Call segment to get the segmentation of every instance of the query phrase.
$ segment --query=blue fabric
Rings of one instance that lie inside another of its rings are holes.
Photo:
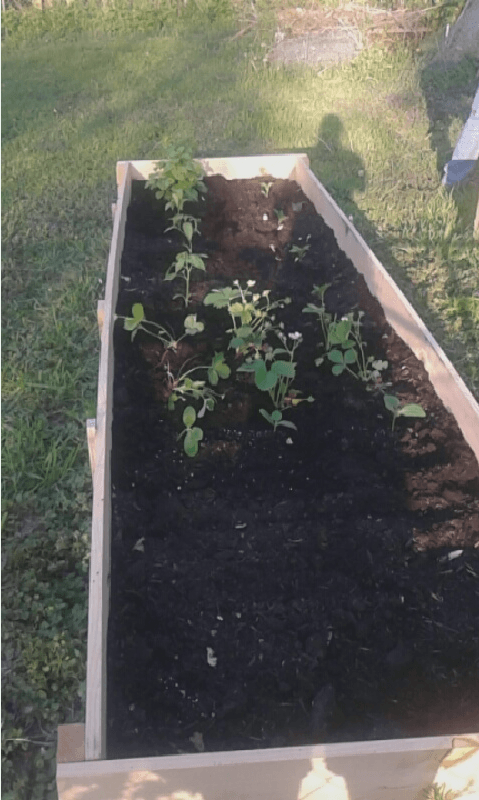
[[[465,178],[474,168],[476,164],[476,160],[451,160],[446,164],[443,182],[444,186],[451,187]]]

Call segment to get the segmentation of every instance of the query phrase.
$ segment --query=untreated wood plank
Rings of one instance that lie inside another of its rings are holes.
[[[285,154],[270,156],[265,155],[228,158],[198,159],[205,171],[206,175],[221,175],[228,179],[246,179],[270,175],[276,178],[288,179],[292,177],[298,160],[302,161],[306,167],[310,163],[306,154],[299,154]],[[117,184],[120,185],[127,163],[131,165],[133,180],[146,180],[156,167],[159,161],[131,161],[131,162],[117,162]]]
[[[58,765],[57,781],[60,800],[86,796],[90,800],[126,800],[137,796],[145,800],[235,800],[419,800],[424,797],[424,790],[434,783],[445,757],[455,750],[453,736],[332,744],[292,748],[212,753]],[[479,775],[476,761],[466,760],[457,765],[458,780],[479,790]]]
[[[95,444],[96,438],[96,419],[87,419],[86,424],[87,440],[88,448],[89,460],[91,472],[93,477],[95,472],[96,462]]]
[[[123,245],[127,210],[131,191],[130,169],[126,168],[118,197],[118,208],[115,217],[107,271],[101,342],[95,445],[95,467],[93,487],[92,539],[91,544],[89,600],[86,698],[85,755],[87,760],[101,759],[105,757],[106,747],[106,645],[109,605],[110,535],[111,500],[110,495],[110,463],[113,377],[113,336],[114,312],[118,290],[120,262]]]
[[[105,300],[98,300],[97,305],[97,320],[99,332],[100,337],[101,339],[104,322],[104,312]]]
[[[422,361],[438,396],[454,416],[467,442],[479,461],[479,405],[447,357],[405,296],[346,216],[303,162],[299,160],[296,169],[296,179],[325,221],[334,231],[339,247],[350,257],[358,271],[362,273],[371,292],[380,302],[387,320],[398,334],[409,346],[418,359]]]
[[[81,762],[85,760],[85,725],[82,723],[73,723],[58,726],[57,741],[57,754],[56,759],[58,764]]]

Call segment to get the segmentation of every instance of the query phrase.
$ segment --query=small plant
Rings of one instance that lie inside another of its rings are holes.
[[[251,350],[258,352],[263,346],[267,333],[275,330],[275,316],[273,312],[291,302],[290,298],[270,302],[268,289],[259,294],[254,292],[255,281],[249,280],[245,288],[236,280],[233,287],[227,287],[211,291],[204,299],[204,305],[227,310],[233,325],[227,332],[232,334],[229,344],[229,348],[235,349],[238,354],[244,354]]]
[[[420,404],[409,403],[402,405],[399,399],[393,395],[385,394],[384,397],[384,404],[387,410],[391,412],[392,416],[392,430],[394,430],[396,420],[398,417],[417,418],[426,418],[426,412]]]
[[[122,319],[124,329],[131,332],[131,336],[132,342],[140,329],[141,330],[162,342],[165,348],[176,350],[180,341],[188,335],[194,335],[204,330],[204,323],[197,320],[196,315],[190,315],[185,318],[184,323],[185,332],[182,336],[175,338],[173,334],[161,325],[152,321],[146,320],[143,305],[140,303],[135,303],[132,308],[132,317],[123,317],[117,314],[116,319]]]
[[[362,338],[361,329],[364,312],[358,312],[357,317],[351,312],[340,320],[333,319],[331,314],[326,311],[324,299],[325,293],[331,284],[326,284],[314,288],[314,292],[320,300],[321,305],[310,303],[303,309],[303,313],[313,313],[317,316],[321,326],[326,354],[315,359],[316,366],[322,365],[326,357],[333,364],[332,369],[333,374],[337,376],[346,371],[354,377],[366,383],[369,390],[382,389],[387,385],[382,382],[381,372],[388,367],[388,362],[371,356],[366,356],[365,344]]]
[[[190,285],[191,275],[194,269],[206,271],[204,260],[207,256],[203,253],[199,254],[193,253],[193,246],[192,242],[193,236],[196,231],[191,219],[181,220],[180,226],[186,241],[185,249],[178,254],[175,260],[165,273],[164,280],[169,281],[176,279],[180,279],[184,281],[184,291],[176,293],[173,299],[181,298],[187,308],[190,300]]]
[[[286,427],[292,429],[297,430],[296,425],[292,422],[288,420],[284,420],[281,410],[275,409],[270,415],[266,410],[261,408],[259,412],[273,427],[274,432],[279,426]]]
[[[278,331],[278,336],[285,347],[275,348],[269,347],[261,353],[257,353],[255,358],[250,358],[236,371],[254,373],[255,384],[258,389],[268,392],[275,408],[281,410],[287,405],[286,400],[290,386],[296,375],[295,369],[296,365],[293,360],[295,350],[302,340],[301,334],[297,332],[286,335]],[[282,356],[288,356],[287,360]]]
[[[329,325],[333,319],[332,316],[326,309],[324,297],[326,292],[331,286],[331,284],[327,283],[320,286],[314,286],[313,293],[318,299],[320,303],[319,306],[314,303],[308,303],[306,307],[302,310],[305,313],[311,313],[316,315],[320,323],[323,336],[323,342],[321,343],[326,349],[328,344],[328,335]]]
[[[282,209],[274,209],[274,212],[277,218],[278,223],[277,228],[277,230],[282,230],[284,220],[287,218],[285,213],[284,213]]]
[[[261,185],[261,191],[264,196],[267,197],[269,196],[270,189],[273,185],[273,182],[263,182]]]
[[[311,246],[309,243],[309,239],[312,237],[309,233],[306,240],[305,245],[298,245],[292,244],[290,248],[290,252],[294,257],[294,262],[297,263],[302,261],[309,250]]]
[[[185,147],[169,147],[166,152],[166,159],[158,163],[154,171],[149,175],[146,186],[154,191],[156,199],[166,199],[166,210],[171,209],[178,212],[183,210],[185,202],[196,201],[200,193],[206,193],[206,186],[202,179],[204,174],[201,165],[193,159],[191,151]]]
[[[204,438],[203,430],[199,427],[194,425],[196,418],[196,410],[191,406],[187,406],[183,413],[183,422],[186,428],[179,434],[178,439],[184,437],[183,444],[186,455],[190,457],[194,457],[197,455],[199,447],[199,442]]]
[[[172,373],[167,364],[167,387],[168,409],[173,410],[178,398],[183,400],[190,398],[203,401],[202,407],[196,416],[201,419],[207,410],[212,411],[218,398],[224,397],[209,387],[205,380],[198,380],[191,377],[197,371],[206,370],[209,381],[215,387],[218,383],[220,378],[227,378],[231,370],[225,362],[223,353],[215,353],[210,365],[198,365],[184,372],[187,361],[176,376]]]

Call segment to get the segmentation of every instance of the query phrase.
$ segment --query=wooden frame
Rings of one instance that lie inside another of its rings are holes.
[[[342,794],[325,794],[318,782],[318,774],[342,776],[348,772],[347,759],[355,761],[352,798],[387,800],[417,797],[412,793],[413,775],[421,776],[417,791],[422,789],[452,743],[452,737],[326,745],[319,747],[291,748],[104,762],[106,751],[106,642],[109,608],[110,532],[110,468],[113,368],[113,327],[127,212],[133,180],[145,180],[157,163],[152,161],[124,161],[117,164],[118,201],[115,206],[112,242],[108,262],[105,298],[98,311],[101,339],[97,415],[87,426],[93,481],[93,501],[87,661],[86,718],[84,733],[84,763],[72,762],[58,765],[57,776],[60,800],[72,800],[78,797],[102,800],[133,797],[141,784],[141,798],[181,798],[176,793],[189,785],[197,794],[181,796],[182,800],[211,800],[228,796],[256,800],[297,800],[306,775],[311,774],[312,798],[341,800]],[[277,155],[201,160],[207,175],[220,174],[229,179],[265,176],[295,179],[335,234],[338,244],[351,259],[382,306],[387,320],[424,364],[438,396],[455,417],[467,441],[479,460],[479,406],[440,347],[372,251],[311,171],[306,154]],[[404,792],[400,784],[406,752],[408,777],[404,779]],[[238,794],[231,794],[220,787],[227,787],[238,786]],[[70,792],[73,786],[82,787],[77,794]],[[385,765],[390,773],[385,784]],[[76,752],[83,752],[77,741]],[[75,729],[77,740],[82,733]]]

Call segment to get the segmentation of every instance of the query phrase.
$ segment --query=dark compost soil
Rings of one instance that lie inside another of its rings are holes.
[[[298,430],[273,429],[259,414],[254,386],[229,379],[221,386],[226,398],[204,420],[205,437],[197,457],[188,459],[177,439],[182,411],[165,411],[161,344],[140,333],[133,343],[118,321],[116,330],[112,472],[112,562],[108,657],[108,758],[195,751],[287,746],[317,742],[431,735],[477,730],[479,722],[479,469],[455,422],[438,399],[421,364],[385,321],[380,306],[295,182],[275,181],[267,198],[261,193],[261,181],[230,181],[208,178],[208,194],[198,207],[203,223],[194,251],[208,253],[207,272],[193,275],[193,306],[200,320],[206,315],[200,300],[209,289],[255,278],[258,289],[271,288],[273,297],[293,298],[281,313],[287,331],[302,331],[295,387],[316,399],[286,413]],[[185,313],[162,276],[181,247],[158,203],[141,183],[135,183],[128,215],[117,314],[130,315],[133,302],[143,302],[148,319],[165,320],[179,332]],[[386,377],[401,400],[423,404],[427,419],[398,419],[394,432],[380,393],[369,393],[352,376],[333,377],[329,366],[314,367],[319,331],[312,316],[301,313],[314,286],[329,283],[326,308],[339,317],[355,308],[363,310],[367,352],[390,362]],[[210,346],[201,334],[177,353],[182,360]],[[288,252],[290,242],[304,242],[309,234],[310,250],[299,265]],[[213,340],[220,334],[212,315],[205,320]],[[278,231],[276,207],[288,216]]]

